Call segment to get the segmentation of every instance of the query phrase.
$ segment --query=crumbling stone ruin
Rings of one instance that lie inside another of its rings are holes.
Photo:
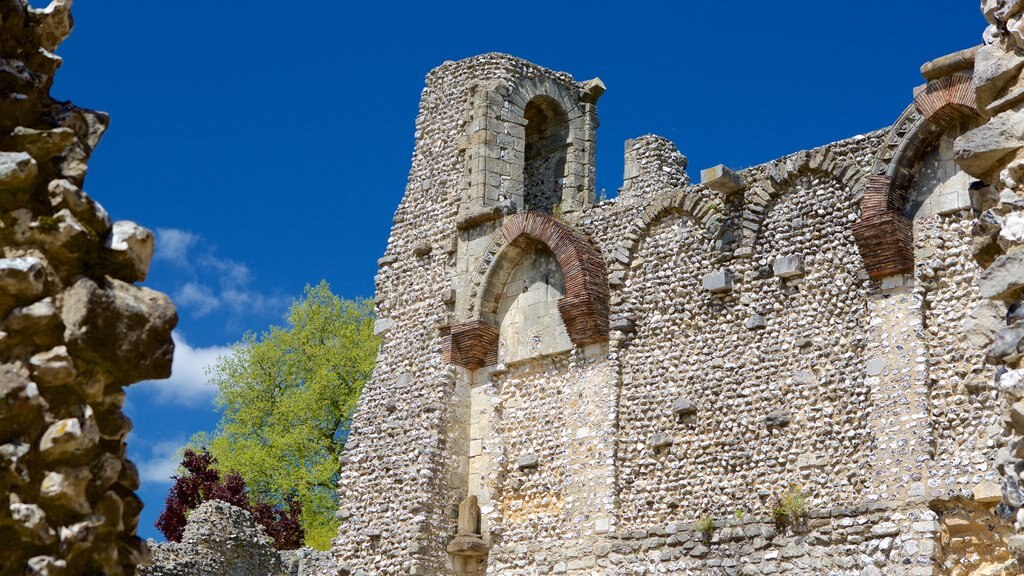
[[[341,468],[341,526],[330,559],[305,551],[278,556],[243,511],[209,502],[193,514],[184,544],[155,545],[157,562],[144,573],[257,573],[385,575],[670,574],[1019,575],[1024,565],[1024,105],[1024,0],[986,0],[983,44],[923,65],[924,83],[891,127],[738,171],[716,165],[691,182],[685,157],[663,137],[643,136],[626,142],[623,186],[614,201],[596,201],[594,175],[598,101],[606,87],[496,53],[445,64],[430,73],[422,97],[412,171],[377,278],[378,332],[384,339],[373,380],[364,393]],[[0,487],[0,575],[130,574],[148,561],[147,546],[136,537],[138,474],[125,457],[124,385],[169,374],[175,311],[167,297],[132,284],[146,278],[153,234],[130,222],[114,222],[82,189],[88,157],[107,125],[106,116],[52,100],[48,91],[60,60],[53,52],[71,28],[68,0],[33,10],[22,0],[0,0]]]
[[[624,184],[614,201],[595,200],[594,164],[601,80],[582,82],[511,56],[490,54],[444,64],[429,74],[421,101],[412,171],[377,278],[377,331],[384,338],[373,380],[365,389],[342,464],[340,530],[332,552],[351,574],[576,575],[702,574],[1019,575],[1024,565],[1024,387],[1020,363],[1024,348],[1024,151],[1024,0],[986,0],[982,7],[992,24],[981,45],[923,65],[925,81],[891,127],[742,170],[718,166],[701,171],[701,183],[690,182],[686,158],[666,139],[647,135],[626,142]]]
[[[148,543],[152,554],[152,565],[140,567],[139,576],[310,576],[337,573],[336,565],[328,553],[305,548],[291,551],[277,551],[263,527],[256,523],[249,512],[222,501],[212,500],[202,504],[190,514],[181,542]]]
[[[56,0],[44,9],[29,8],[24,0],[0,0],[0,400],[0,575],[135,574],[137,565],[149,559],[146,545],[135,535],[142,501],[134,494],[140,483],[136,467],[125,458],[125,438],[132,426],[122,411],[125,386],[140,380],[168,377],[173,354],[171,332],[178,319],[167,296],[132,284],[145,279],[153,249],[153,233],[129,221],[112,222],[102,207],[82,191],[88,158],[108,125],[108,116],[49,98],[49,90],[61,59],[53,53],[71,29],[70,0]]]

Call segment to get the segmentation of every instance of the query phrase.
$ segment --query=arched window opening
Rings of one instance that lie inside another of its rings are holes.
[[[569,125],[567,115],[551,97],[539,96],[527,103],[524,114],[526,120],[525,137],[524,173],[523,177],[525,209],[539,211],[553,215],[556,206],[562,201],[562,192],[565,179],[566,159],[569,136]]]
[[[564,352],[572,349],[572,342],[558,310],[558,303],[565,293],[564,275],[555,255],[541,242],[520,238],[514,250],[506,255],[507,260],[500,265],[495,281],[492,313],[494,321],[499,327],[499,362],[509,363]]]

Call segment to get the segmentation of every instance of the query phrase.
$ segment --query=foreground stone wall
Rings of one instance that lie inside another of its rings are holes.
[[[1001,422],[1005,427],[999,438],[1000,449],[995,464],[1002,474],[1000,516],[1010,519],[1015,534],[1007,538],[1009,552],[1024,566],[1024,492],[1021,488],[1024,471],[1024,369],[1021,362],[1024,357],[1024,159],[1024,103],[1019,96],[1024,80],[1024,1],[986,0],[981,3],[983,12],[990,25],[983,34],[984,43],[976,52],[974,82],[978,108],[983,120],[980,125],[960,136],[954,143],[955,160],[966,172],[990,184],[989,191],[978,204],[984,211],[972,230],[974,235],[971,251],[983,270],[977,280],[979,294],[985,300],[972,311],[969,320],[976,333],[976,344],[986,348],[986,361],[997,367],[989,386],[1005,400]]]
[[[53,53],[71,29],[70,1],[57,0],[44,9],[30,9],[24,0],[0,1],[0,400],[0,575],[134,574],[136,565],[149,559],[146,545],[135,535],[142,503],[134,492],[139,486],[138,471],[125,457],[125,438],[132,426],[123,412],[124,387],[138,380],[168,377],[174,349],[170,334],[178,319],[167,296],[132,284],[145,279],[153,249],[153,234],[131,222],[112,222],[102,207],[82,191],[87,160],[109,123],[106,115],[52,100],[48,93],[61,59]]]

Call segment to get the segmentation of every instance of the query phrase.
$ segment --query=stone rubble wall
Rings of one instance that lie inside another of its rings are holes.
[[[1024,116],[1017,112],[1024,78],[1024,0],[986,0],[986,45],[930,63],[921,69],[929,82],[891,127],[735,172],[716,167],[706,184],[691,184],[686,159],[667,139],[649,135],[626,142],[624,181],[618,197],[552,216],[592,241],[608,272],[610,337],[565,351],[539,343],[507,359],[481,356],[452,368],[452,320],[483,295],[512,303],[530,290],[494,284],[494,277],[531,278],[528,244],[508,263],[495,236],[517,207],[505,204],[459,215],[459,206],[477,203],[459,160],[476,133],[471,117],[476,102],[497,110],[517,97],[516,86],[557,84],[563,103],[591,86],[499,54],[446,64],[430,74],[421,105],[413,170],[378,279],[379,328],[386,335],[375,378],[363,399],[341,485],[345,507],[335,553],[355,574],[451,573],[445,554],[463,495],[478,498],[487,574],[859,574],[978,576],[1019,573],[1024,557],[1023,508],[1024,402],[1020,379],[1024,225],[1019,184],[1024,178]],[[776,522],[778,497],[789,488],[806,498],[799,518]],[[466,325],[491,345],[507,346],[504,318]],[[476,180],[483,203],[503,184]],[[547,309],[522,325],[562,321]],[[596,125],[595,96],[589,96],[587,113]],[[421,465],[417,476],[399,454]],[[500,141],[502,124],[486,125]]]
[[[62,60],[53,53],[71,30],[70,0],[56,0],[44,9],[30,8],[24,0],[0,1],[0,399],[0,575],[135,574],[135,566],[148,560],[147,546],[135,535],[142,503],[134,492],[139,486],[139,472],[126,458],[125,439],[132,425],[123,412],[124,387],[139,380],[165,378],[170,374],[173,352],[171,332],[177,321],[176,311],[167,296],[133,284],[145,279],[153,249],[153,233],[129,221],[112,222],[103,208],[82,190],[87,160],[108,125],[108,116],[49,98],[53,77]]]
[[[571,88],[573,80],[500,54],[446,64],[430,74],[421,105],[413,170],[378,277],[378,329],[385,337],[373,383],[367,387],[342,469],[342,525],[334,550],[339,562],[360,574],[449,573],[444,545],[454,537],[458,504],[467,493],[479,498],[488,574],[926,574],[1008,573],[1008,558],[998,539],[976,539],[983,527],[1002,535],[1007,526],[993,500],[1004,400],[986,384],[992,375],[977,344],[986,329],[979,324],[978,248],[969,233],[978,227],[978,195],[959,188],[972,181],[951,164],[950,142],[976,125],[936,108],[943,127],[924,130],[922,114],[910,110],[899,117],[898,129],[877,131],[739,171],[728,189],[690,183],[686,158],[666,139],[648,135],[626,142],[624,184],[617,198],[557,216],[561,223],[586,235],[604,258],[610,292],[610,339],[562,352],[535,342],[537,353],[480,361],[466,369],[450,367],[452,312],[481,291],[504,302],[516,301],[505,286],[491,286],[493,269],[526,279],[530,257],[507,262],[489,246],[515,206],[462,217],[458,206],[467,202],[463,143],[472,139],[471,109],[483,90],[504,95],[535,73]],[[884,190],[878,214],[912,232],[913,267],[881,252],[886,277],[872,276],[856,233],[870,180],[881,170],[900,174],[901,189]],[[775,496],[794,486],[806,497],[806,519],[792,527],[773,524]],[[701,534],[702,521],[714,524],[713,536]],[[909,203],[913,195],[914,211],[890,215]],[[529,322],[561,320],[549,312]]]
[[[1003,425],[1002,433],[995,436],[999,449],[994,463],[1002,475],[1001,492],[994,495],[1000,516],[1009,520],[1015,533],[1007,538],[1009,551],[1020,565],[1024,565],[1024,421],[1024,230],[1024,102],[1020,97],[1024,79],[1024,2],[1017,0],[982,0],[982,10],[990,25],[983,34],[983,45],[976,50],[974,83],[978,110],[982,117],[981,125],[961,135],[953,144],[956,161],[964,171],[991,186],[978,203],[982,213],[972,228],[971,253],[982,269],[977,279],[978,292],[983,301],[968,313],[967,322],[976,346],[985,350],[987,362],[996,367],[994,377],[986,383],[1002,400],[1001,418],[993,423]]]

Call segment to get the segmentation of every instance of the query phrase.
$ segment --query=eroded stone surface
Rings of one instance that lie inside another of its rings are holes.
[[[148,558],[147,546],[135,535],[141,503],[135,493],[139,477],[126,458],[124,439],[131,427],[121,409],[124,399],[122,387],[143,378],[164,377],[169,373],[175,312],[167,297],[129,284],[145,277],[153,235],[138,226],[120,224],[113,232],[105,210],[81,190],[88,158],[108,124],[107,116],[53,100],[47,95],[60,59],[52,53],[71,29],[70,0],[56,0],[44,9],[30,8],[24,0],[0,1],[0,171],[0,495],[0,573],[64,576],[134,574],[138,564]],[[73,286],[95,286],[87,299]]]

